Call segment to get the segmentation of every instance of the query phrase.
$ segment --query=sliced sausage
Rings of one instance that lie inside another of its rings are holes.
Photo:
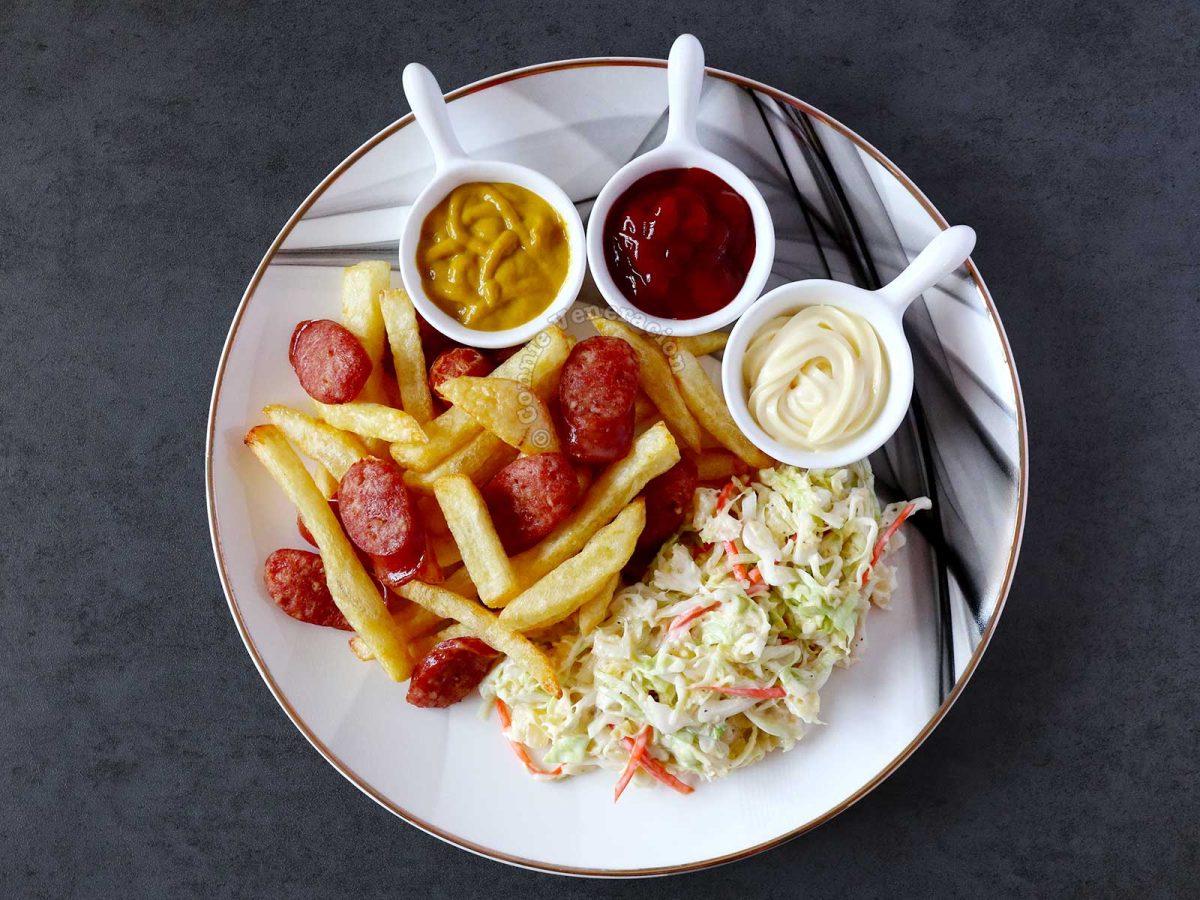
[[[346,630],[352,629],[334,602],[327,585],[323,561],[317,553],[293,549],[275,550],[267,559],[263,570],[268,593],[279,607],[290,616],[304,622]]]
[[[411,552],[404,550],[399,553],[385,556],[377,555],[370,555],[373,573],[382,586],[388,590],[394,592],[416,576],[421,569],[426,556],[424,550],[414,561]]]
[[[447,381],[456,377],[469,376],[482,377],[491,373],[493,366],[480,350],[468,347],[459,347],[442,353],[434,360],[429,373],[429,383],[432,392],[446,403],[451,402],[442,395],[440,388]]]
[[[340,324],[330,320],[310,320],[300,322],[293,333],[289,353],[289,359],[304,390],[312,397],[320,402],[334,404],[350,402],[358,395],[369,376],[372,366],[370,358],[356,337]]]
[[[547,453],[519,458],[497,473],[485,486],[482,493],[504,547],[509,554],[520,552],[541,540],[569,515],[579,497],[579,482],[570,461],[561,453]]]
[[[297,529],[301,538],[313,547],[317,546],[316,541],[307,527],[304,523],[302,516],[298,514],[296,519],[297,525]]]
[[[410,704],[426,708],[444,708],[462,700],[478,686],[500,655],[483,641],[470,637],[446,640],[434,646],[417,664],[411,678],[407,699]]]
[[[659,546],[677,530],[692,511],[694,495],[698,484],[698,472],[696,463],[685,455],[675,466],[649,482],[643,492],[646,503],[646,523],[638,541],[638,549],[657,551]]]
[[[372,555],[393,558],[402,556],[401,564],[419,565],[425,546],[424,528],[416,514],[416,508],[403,478],[403,471],[390,460],[369,457],[358,461],[343,475],[338,492],[338,512],[348,535],[359,548]]]
[[[638,387],[639,365],[634,349],[621,338],[597,336],[581,342],[573,348],[562,370],[559,388],[560,415],[565,428],[567,453],[575,460],[590,464],[611,462],[624,457],[632,445],[635,421],[635,401]]]

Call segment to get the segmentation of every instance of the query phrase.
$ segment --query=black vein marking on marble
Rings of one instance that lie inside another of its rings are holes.
[[[882,285],[861,229],[836,170],[810,118],[789,105],[782,112],[790,124],[798,146],[809,163],[815,182],[830,213],[830,231],[839,249],[844,253],[856,276],[855,281],[861,286],[875,289]]]
[[[1015,423],[1017,419],[1015,409],[988,384],[962,357],[943,343],[939,346],[948,363],[958,372],[973,382],[995,405],[1009,419]]]
[[[759,114],[790,187],[793,196],[800,207],[804,219],[825,271],[825,278],[832,278],[832,271],[817,233],[814,221],[815,212],[804,197],[767,117],[764,105],[757,91],[750,88],[745,88]]]
[[[937,628],[939,703],[946,699],[955,681],[953,618],[950,594],[948,560],[943,550],[948,544],[942,522],[941,500],[932,451],[933,440],[921,399],[915,389],[908,418],[915,438],[915,465],[906,478],[896,468],[897,480],[907,496],[925,495],[932,501],[934,515],[927,518],[926,526],[934,538],[928,543],[933,556],[938,611]],[[882,283],[863,230],[839,176],[821,139],[810,118],[789,107],[785,113],[795,126],[793,133],[806,159],[813,168],[814,179],[830,212],[838,246],[849,262],[858,285],[873,290],[879,288]],[[973,611],[982,604],[976,595],[974,605],[964,586],[964,593]],[[886,209],[880,204],[877,213],[887,218]],[[864,168],[862,175],[870,179]]]

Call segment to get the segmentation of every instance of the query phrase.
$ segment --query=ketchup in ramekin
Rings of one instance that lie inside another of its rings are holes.
[[[615,201],[606,220],[603,239],[606,262],[615,284],[630,303],[651,316],[672,319],[693,319],[718,311],[732,301],[742,288],[755,255],[755,233],[751,210],[746,200],[721,178],[703,168],[662,169],[640,178]]]

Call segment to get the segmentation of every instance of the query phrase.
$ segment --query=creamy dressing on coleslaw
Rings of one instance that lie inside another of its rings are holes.
[[[771,438],[796,449],[818,452],[835,448],[862,433],[882,412],[888,389],[888,367],[885,352],[873,327],[861,316],[833,306],[817,305],[769,321],[748,344],[742,371],[750,390],[749,407],[753,418]]]

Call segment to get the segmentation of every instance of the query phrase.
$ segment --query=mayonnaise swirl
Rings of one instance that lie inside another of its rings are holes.
[[[769,321],[749,343],[742,370],[750,391],[749,406],[752,416],[771,438],[796,449],[818,452],[836,448],[863,432],[879,415],[886,399],[889,375],[886,355],[874,329],[863,317],[831,306],[817,305]]]

